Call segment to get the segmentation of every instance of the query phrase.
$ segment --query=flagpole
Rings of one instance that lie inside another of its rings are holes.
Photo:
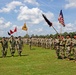
[[[53,29],[55,30],[57,34],[59,34],[55,28],[54,28],[52,24]]]
[[[17,38],[18,36],[17,31],[16,33]]]
[[[60,27],[60,38],[62,34],[62,24]]]

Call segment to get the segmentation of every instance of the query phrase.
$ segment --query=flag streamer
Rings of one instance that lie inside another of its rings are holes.
[[[49,26],[50,28],[52,25],[53,28],[56,32],[58,34],[57,30],[56,30],[52,24],[52,21],[51,23],[43,13],[42,15],[43,17]]]

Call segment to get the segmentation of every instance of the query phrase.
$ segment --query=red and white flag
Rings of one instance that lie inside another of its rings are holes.
[[[8,35],[10,35],[14,33],[15,32],[17,32],[17,28],[16,26],[14,30],[10,30],[8,33]]]
[[[16,26],[13,32],[17,32],[17,28]]]

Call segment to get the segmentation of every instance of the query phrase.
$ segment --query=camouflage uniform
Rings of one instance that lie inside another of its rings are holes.
[[[19,38],[17,42],[18,49],[18,53],[21,57],[21,55],[23,44],[23,39],[22,41],[21,36],[19,36]]]
[[[60,55],[63,60],[65,56],[65,39],[63,38],[61,38],[60,43]]]
[[[1,41],[0,41],[2,45],[2,57],[5,57],[7,55],[8,43],[8,42],[5,38],[4,36]]]
[[[14,56],[16,44],[15,38],[12,36],[11,35],[10,44],[10,51],[12,56]]]
[[[69,60],[70,59],[71,53],[71,45],[72,41],[70,37],[68,38],[66,38],[66,56]]]
[[[72,44],[74,52],[74,59],[76,62],[76,36],[73,40],[72,38]]]
[[[29,46],[31,51],[32,40],[31,36],[29,40]]]
[[[51,38],[49,38],[49,43],[50,47],[48,48],[52,49],[52,47],[53,39]]]
[[[58,37],[56,40],[55,38],[54,44],[55,44],[57,57],[60,58],[60,42]]]

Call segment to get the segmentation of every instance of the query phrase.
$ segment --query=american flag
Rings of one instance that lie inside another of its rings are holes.
[[[61,9],[60,12],[58,19],[59,23],[60,23],[65,27],[64,19],[63,14]]]

